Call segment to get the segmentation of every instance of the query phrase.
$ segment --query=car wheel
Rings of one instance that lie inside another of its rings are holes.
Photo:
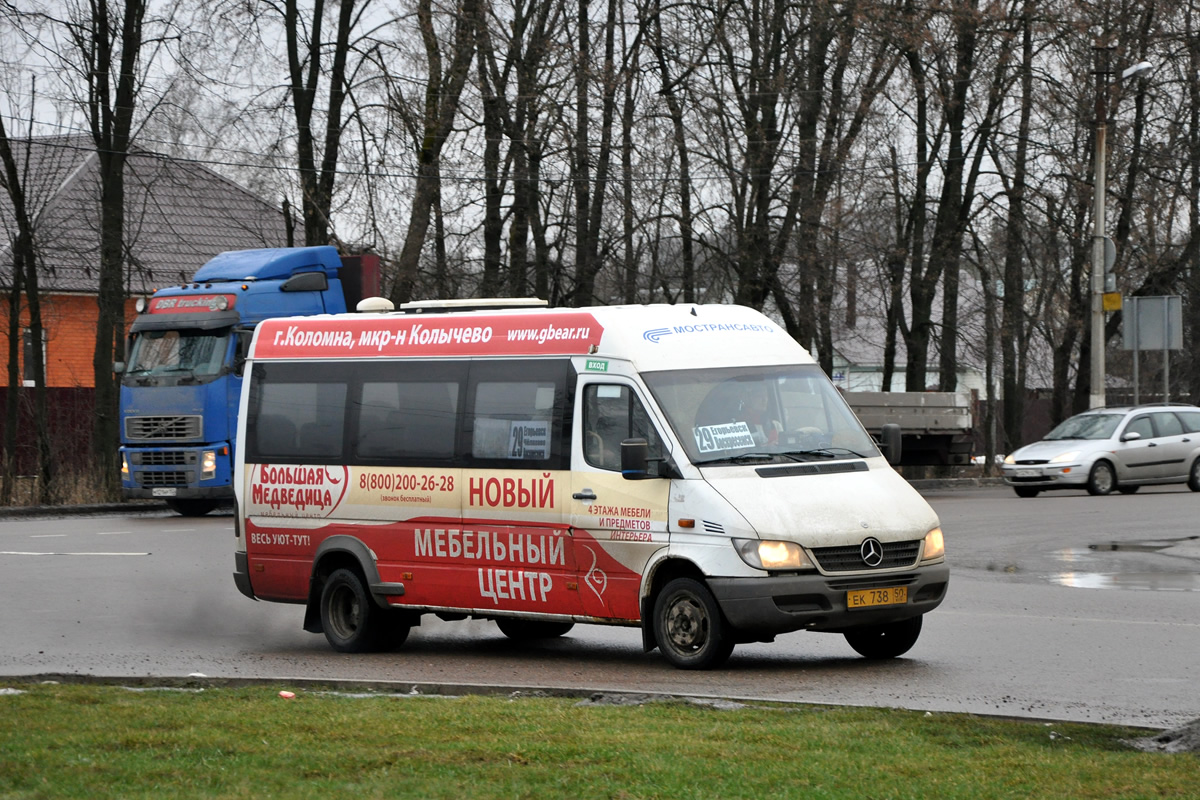
[[[1106,461],[1098,461],[1093,466],[1089,474],[1087,485],[1087,490],[1090,494],[1098,496],[1110,494],[1116,487],[1116,480],[1114,471],[1110,463]]]
[[[509,638],[520,641],[559,637],[569,632],[573,627],[575,623],[567,622],[555,622],[526,620],[504,617],[495,620],[498,627],[503,634]]]
[[[1014,487],[1014,491],[1019,498],[1034,498],[1040,493],[1039,489],[1024,487]]]
[[[1120,493],[1129,495],[1134,494],[1139,490],[1140,486],[1121,485],[1117,487]]]
[[[411,628],[408,618],[378,607],[368,593],[363,581],[357,573],[349,569],[342,568],[334,571],[325,582],[320,599],[320,611],[323,630],[330,645],[339,652],[352,653],[371,652],[398,648],[404,642]]]
[[[863,626],[845,631],[844,635],[849,645],[864,658],[875,660],[883,660],[895,658],[907,652],[916,643],[922,628],[922,615],[908,619],[891,623]]]
[[[653,617],[654,633],[659,647],[668,662],[680,669],[706,669],[716,667],[725,662],[732,653],[734,643],[714,597],[703,583],[689,578],[677,578],[666,585],[656,598]]]
[[[1190,470],[1187,484],[1190,490],[1194,492],[1200,492],[1200,457],[1193,462]]]

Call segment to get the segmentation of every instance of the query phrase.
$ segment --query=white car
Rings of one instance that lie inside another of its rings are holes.
[[[1200,492],[1200,407],[1183,404],[1094,409],[1069,418],[1049,432],[1042,440],[1020,448],[1005,458],[1002,471],[1005,482],[1022,498],[1031,498],[1046,490],[1065,489],[1085,489],[1092,495],[1106,495],[1115,490],[1128,494],[1135,492],[1142,485],[1184,483],[1193,491]]]

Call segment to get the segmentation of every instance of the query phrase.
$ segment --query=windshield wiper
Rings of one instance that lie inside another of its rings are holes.
[[[847,448],[839,447],[830,447],[828,448],[819,448],[803,450],[788,451],[781,454],[797,461],[801,461],[810,460],[805,457],[835,458],[839,456],[848,455],[865,459],[865,455],[856,451]]]
[[[701,466],[728,463],[726,464],[746,463],[754,461],[768,461],[777,458],[778,454],[756,452],[716,458],[692,462],[695,466]]]

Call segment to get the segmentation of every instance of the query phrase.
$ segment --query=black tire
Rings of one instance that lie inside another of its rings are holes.
[[[895,658],[907,652],[916,642],[921,631],[923,616],[918,616],[909,619],[891,623],[863,626],[845,631],[844,636],[851,647],[863,657],[873,660],[883,660]]]
[[[363,581],[357,573],[349,569],[342,568],[334,571],[325,582],[320,599],[320,613],[323,630],[330,645],[338,652],[350,653],[373,652],[397,648],[405,641],[411,628],[408,619],[401,614],[378,607],[367,591]]]
[[[513,640],[524,641],[560,637],[569,632],[575,625],[571,622],[557,622],[528,620],[505,617],[495,619],[496,624],[504,635]]]
[[[660,592],[655,601],[652,621],[654,634],[660,650],[668,662],[680,669],[707,669],[719,666],[727,660],[733,651],[734,643],[716,600],[704,584],[689,578],[678,578],[669,582]]]
[[[1040,489],[1025,487],[1014,487],[1014,491],[1019,498],[1034,498],[1040,493]]]
[[[1133,486],[1127,485],[1119,485],[1117,488],[1120,493],[1128,495],[1135,494],[1139,490],[1140,486],[1134,485]]]
[[[214,500],[202,499],[173,499],[167,501],[167,505],[178,514],[189,517],[196,517],[205,515],[217,507],[218,502]]]
[[[1087,490],[1091,495],[1098,496],[1109,495],[1117,486],[1116,476],[1112,466],[1108,461],[1097,461],[1092,467],[1088,477]]]
[[[1200,492],[1200,457],[1193,462],[1189,474],[1187,484],[1190,490],[1194,492]]]

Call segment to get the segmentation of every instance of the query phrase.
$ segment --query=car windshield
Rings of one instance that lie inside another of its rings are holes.
[[[880,455],[876,445],[819,366],[809,364],[670,371],[643,373],[644,379],[692,462],[701,465],[763,463],[869,457]]]
[[[229,328],[212,331],[190,330],[148,330],[138,333],[132,347],[127,375],[134,376],[164,377],[169,376],[211,377],[218,374],[224,362],[229,335]]]
[[[1044,438],[1044,440],[1083,439],[1105,439],[1111,437],[1126,414],[1118,413],[1112,414],[1082,414],[1067,419],[1052,430]]]

